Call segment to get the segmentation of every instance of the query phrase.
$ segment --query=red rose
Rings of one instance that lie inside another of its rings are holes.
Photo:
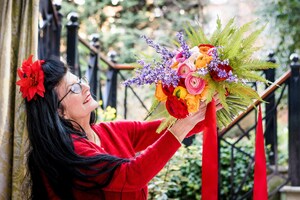
[[[166,107],[169,113],[169,114],[178,119],[180,119],[184,118],[189,114],[188,112],[187,105],[185,101],[181,99],[179,99],[175,96],[169,96],[166,102]]]
[[[173,92],[175,88],[171,85],[170,86],[164,85],[163,85],[162,89],[164,93],[166,96],[170,96],[173,95]]]
[[[227,65],[225,65],[219,64],[218,67],[218,69],[224,72],[225,71],[224,75],[223,73],[221,77],[219,74],[219,71],[215,70],[210,71],[210,74],[213,79],[218,82],[219,82],[223,81],[227,79],[229,75],[228,76],[229,71],[233,70],[232,69],[231,66]]]
[[[182,87],[186,88],[185,83],[185,78],[180,78],[178,84],[178,86],[182,86]]]

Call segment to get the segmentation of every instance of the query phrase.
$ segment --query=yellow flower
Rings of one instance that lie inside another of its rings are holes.
[[[187,94],[185,98],[186,102],[187,102],[188,112],[191,113],[198,111],[200,103],[200,95],[195,95]]]
[[[195,66],[196,64],[196,68],[202,68],[207,66],[207,64],[209,64],[212,59],[212,56],[210,56],[206,54],[200,54],[196,61]]]
[[[184,99],[188,93],[186,88],[185,88],[181,86],[178,86],[174,89],[173,94],[173,95],[177,97],[177,98]]]
[[[199,96],[201,97],[199,98],[203,101],[207,99],[207,94],[209,90],[209,88],[207,84],[204,89]]]
[[[167,95],[165,95],[164,91],[163,93],[162,85],[163,84],[159,83],[156,85],[156,88],[155,95],[158,100],[163,102],[166,101],[167,97]]]

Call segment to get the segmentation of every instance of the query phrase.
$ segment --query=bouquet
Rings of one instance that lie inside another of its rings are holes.
[[[223,28],[220,19],[218,19],[216,29],[213,33],[210,38],[206,37],[202,28],[196,29],[189,25],[184,29],[187,37],[185,41],[183,32],[178,32],[176,44],[177,48],[170,50],[156,43],[145,36],[142,36],[150,47],[153,47],[160,56],[159,60],[153,59],[150,61],[142,59],[137,62],[142,66],[135,70],[136,76],[124,82],[125,86],[134,84],[139,85],[152,84],[156,84],[155,100],[151,109],[150,113],[153,113],[157,106],[163,103],[164,107],[163,111],[156,113],[155,117],[164,117],[166,118],[157,131],[159,132],[179,119],[184,118],[188,115],[197,111],[201,101],[208,103],[212,101],[214,94],[217,93],[223,108],[217,112],[217,123],[219,128],[224,127],[230,123],[236,115],[243,111],[252,103],[254,99],[260,99],[258,93],[247,83],[251,81],[258,81],[267,83],[268,81],[255,72],[258,70],[276,67],[275,64],[253,58],[253,53],[259,49],[253,45],[264,27],[256,30],[246,36],[245,35],[253,25],[252,21],[240,27],[235,26],[234,19],[231,19]]]

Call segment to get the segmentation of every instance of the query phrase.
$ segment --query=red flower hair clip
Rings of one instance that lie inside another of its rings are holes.
[[[21,79],[15,83],[20,86],[20,90],[22,93],[22,97],[27,99],[29,102],[32,98],[36,99],[36,94],[37,94],[42,97],[44,97],[45,88],[44,87],[44,73],[41,66],[45,61],[43,60],[37,60],[33,63],[32,60],[33,55],[30,55],[28,59],[23,61],[22,66],[17,70],[19,78]]]

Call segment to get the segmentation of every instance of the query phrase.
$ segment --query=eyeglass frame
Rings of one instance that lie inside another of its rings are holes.
[[[82,90],[82,85],[80,84],[84,83],[88,85],[89,83],[88,79],[86,78],[88,77],[83,76],[82,79],[81,77],[77,83],[73,83],[71,86],[71,87],[67,93],[58,101],[58,106],[59,106],[63,99],[71,92],[75,94],[79,94]],[[74,89],[72,89],[74,85],[78,85],[80,89],[78,92],[75,92]]]

